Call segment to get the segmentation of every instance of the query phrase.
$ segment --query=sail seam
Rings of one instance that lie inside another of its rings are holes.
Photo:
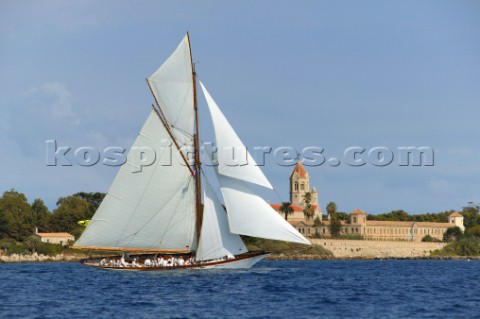
[[[130,216],[130,217],[121,234],[117,241],[117,245],[124,235],[127,228],[134,216],[135,216],[139,206],[145,196],[145,188],[146,190],[149,185],[150,187],[151,181],[152,179],[159,166],[157,165],[156,165],[148,180],[148,181],[145,185],[141,196],[139,200],[136,204],[135,208]]]

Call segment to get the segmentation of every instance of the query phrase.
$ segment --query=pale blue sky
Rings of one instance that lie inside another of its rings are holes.
[[[39,196],[53,209],[58,198],[80,191],[107,191],[117,169],[101,165],[93,167],[46,167],[46,140],[56,139],[60,145],[105,147],[116,146],[129,147],[142,125],[153,101],[145,81],[175,48],[186,32],[190,31],[193,53],[199,75],[247,146],[290,146],[299,150],[308,146],[324,147],[326,157],[340,157],[345,149],[352,146],[372,147],[429,146],[435,150],[434,167],[365,166],[359,167],[323,165],[309,168],[311,183],[317,187],[322,208],[330,201],[335,201],[340,210],[348,212],[358,207],[375,214],[401,208],[413,214],[462,208],[469,201],[480,201],[480,129],[478,123],[480,111],[480,3],[476,1],[249,1],[236,2],[200,1],[59,1],[0,1],[0,148],[0,192],[13,188],[26,194],[30,201]],[[270,157],[264,170],[279,194],[262,192],[265,199],[275,202],[288,200],[288,176],[293,168],[276,165]],[[207,112],[202,118],[203,128],[209,124]]]

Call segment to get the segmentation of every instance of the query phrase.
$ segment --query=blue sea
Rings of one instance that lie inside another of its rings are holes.
[[[0,318],[224,318],[439,318],[480,318],[480,261],[330,261],[262,261],[250,270],[191,270],[156,272],[132,272],[108,271],[89,268],[76,263],[44,263],[0,264]]]

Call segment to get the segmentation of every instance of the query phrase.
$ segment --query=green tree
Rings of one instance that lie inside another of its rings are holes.
[[[285,220],[288,220],[288,216],[292,214],[294,211],[291,205],[291,202],[282,202],[281,206],[279,210],[284,214],[285,218]]]
[[[422,238],[422,242],[433,242],[435,241],[434,238],[427,234],[428,235],[426,235]]]
[[[348,214],[344,212],[336,212],[337,218],[339,220],[345,220],[345,221],[350,219],[350,218],[349,214]]]
[[[466,230],[466,233],[470,236],[480,237],[480,225],[476,225],[476,226],[471,227]]]
[[[38,199],[35,199],[31,206],[32,211],[33,215],[33,225],[39,228],[39,230],[43,232],[47,232],[50,231],[49,226],[49,221],[51,213],[50,213],[48,209],[44,203],[41,199],[37,198]]]
[[[472,236],[464,236],[458,240],[451,243],[447,245],[440,250],[436,250],[432,252],[432,255],[449,256],[453,256],[457,255],[462,256],[480,256],[480,238]]]
[[[4,192],[2,197],[0,197],[0,238],[12,238],[16,240],[20,240],[33,234],[33,216],[31,207],[29,204],[25,195],[12,189],[12,190]]]
[[[33,238],[33,235],[32,237],[26,238],[24,242],[32,253],[37,252],[42,243],[38,238]]]
[[[333,202],[329,202],[326,208],[327,212],[330,217],[330,223],[329,227],[330,229],[330,233],[332,237],[337,237],[340,235],[341,227],[341,222],[339,218],[338,217],[336,204]]]
[[[463,233],[461,229],[457,226],[453,227],[451,227],[446,230],[443,236],[443,240],[447,242],[449,242],[460,239],[463,235]]]
[[[89,192],[91,193],[84,192],[80,192],[75,194],[72,196],[77,196],[87,201],[90,205],[90,210],[92,215],[94,214],[100,205],[106,195],[105,193],[95,192]]]
[[[81,234],[85,227],[78,225],[78,221],[92,218],[93,212],[90,203],[86,200],[78,196],[73,195],[60,198],[57,203],[57,207],[54,211],[50,219],[50,230],[57,232],[68,232],[77,237]]]
[[[303,211],[305,218],[307,221],[313,218],[314,214],[314,209],[311,204],[312,196],[311,192],[306,192],[303,197],[305,205],[305,207],[303,210]]]
[[[462,212],[461,213],[464,217],[464,224],[467,229],[475,226],[480,224],[480,219],[479,212],[480,208],[479,204],[476,204],[472,202],[469,202],[466,206],[462,208]]]

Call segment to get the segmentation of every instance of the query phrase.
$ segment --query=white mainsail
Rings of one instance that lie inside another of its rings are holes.
[[[202,83],[200,83],[209,108],[213,123],[215,133],[216,145],[218,149],[217,155],[218,165],[218,170],[219,174],[235,178],[272,189],[274,189],[244,145],[228,121],[215,102]]]
[[[194,109],[193,105],[194,101],[194,94],[191,57],[189,40],[187,35],[172,54],[153,75],[146,79],[158,104],[166,119],[169,124],[173,134],[180,146],[187,145],[192,145],[192,138],[194,131]]]
[[[195,193],[194,178],[189,169],[181,160],[176,158],[174,148],[161,146],[171,144],[171,138],[156,113],[152,110],[148,118],[127,157],[127,161],[120,169],[105,198],[82,235],[74,246],[106,248],[128,248],[168,250],[189,250],[194,248],[195,218]]]
[[[285,241],[309,245],[312,244],[284,219],[264,200],[254,193],[246,183],[237,179],[217,174],[221,190],[225,203],[228,214],[229,227],[232,233],[275,240]]]
[[[201,234],[196,254],[196,259],[199,261],[209,260],[221,258],[226,256],[231,257],[248,251],[239,235],[230,233],[229,229],[227,215],[211,186],[207,180],[204,190],[204,201],[203,220]]]

